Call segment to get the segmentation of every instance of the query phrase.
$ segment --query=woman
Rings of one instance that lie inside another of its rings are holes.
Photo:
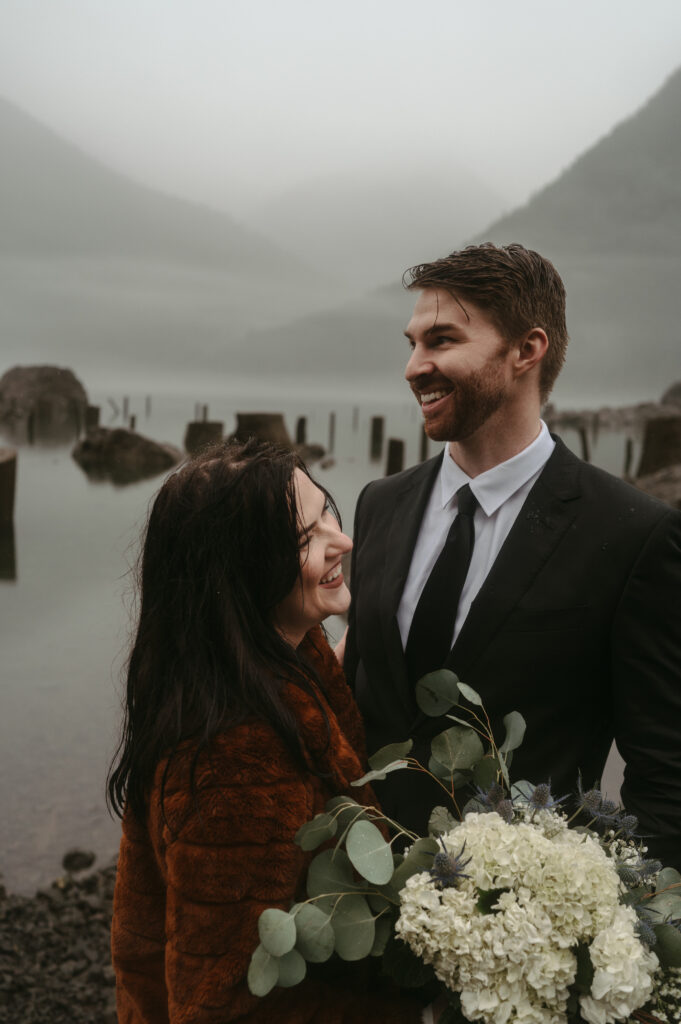
[[[245,979],[250,957],[257,944],[257,919],[266,906],[288,907],[303,894],[310,857],[292,842],[297,829],[363,774],[363,736],[357,709],[319,625],[326,616],[347,611],[349,600],[340,560],[351,548],[326,493],[311,481],[301,461],[291,452],[255,441],[216,447],[190,461],[164,483],[151,510],[142,559],[139,625],[129,663],[124,734],[108,786],[112,805],[124,818],[111,934],[120,1024],[203,1024],[207,1022],[416,1022],[422,1018],[417,1000],[363,985],[350,964],[329,978],[309,978],[292,989],[277,988],[261,1001],[249,994]],[[374,802],[369,788],[357,798]]]

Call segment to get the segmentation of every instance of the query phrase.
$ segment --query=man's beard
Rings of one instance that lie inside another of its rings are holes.
[[[473,435],[502,405],[507,395],[502,374],[495,368],[488,366],[459,380],[450,380],[446,383],[453,389],[447,399],[448,408],[429,422],[428,418],[424,418],[424,428],[429,438],[436,441],[463,441]]]

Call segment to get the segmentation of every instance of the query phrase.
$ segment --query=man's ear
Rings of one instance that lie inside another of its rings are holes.
[[[546,332],[541,328],[535,327],[521,337],[516,344],[517,354],[515,362],[515,368],[518,376],[525,374],[539,364],[545,355],[549,344]]]

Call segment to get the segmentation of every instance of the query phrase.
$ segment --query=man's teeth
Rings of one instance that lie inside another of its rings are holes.
[[[342,566],[339,564],[325,577],[320,581],[322,584],[326,583],[331,582],[339,577],[342,571]]]
[[[421,394],[420,398],[421,400],[421,404],[426,404],[434,401],[444,397],[450,392],[442,390],[440,391],[435,391],[431,393]]]

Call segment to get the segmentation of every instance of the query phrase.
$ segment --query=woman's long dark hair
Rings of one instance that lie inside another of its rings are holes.
[[[295,721],[280,697],[277,681],[289,680],[312,692],[309,669],[273,626],[273,610],[293,590],[300,578],[299,522],[294,481],[295,468],[308,472],[294,451],[253,439],[244,443],[222,443],[189,460],[166,480],[156,498],[149,517],[139,571],[140,608],[137,631],[128,664],[125,716],[121,740],[108,777],[108,799],[115,813],[122,815],[126,802],[139,820],[144,820],[147,798],[158,762],[186,739],[196,740],[199,751],[220,731],[253,715],[269,720],[296,757],[302,758]]]

